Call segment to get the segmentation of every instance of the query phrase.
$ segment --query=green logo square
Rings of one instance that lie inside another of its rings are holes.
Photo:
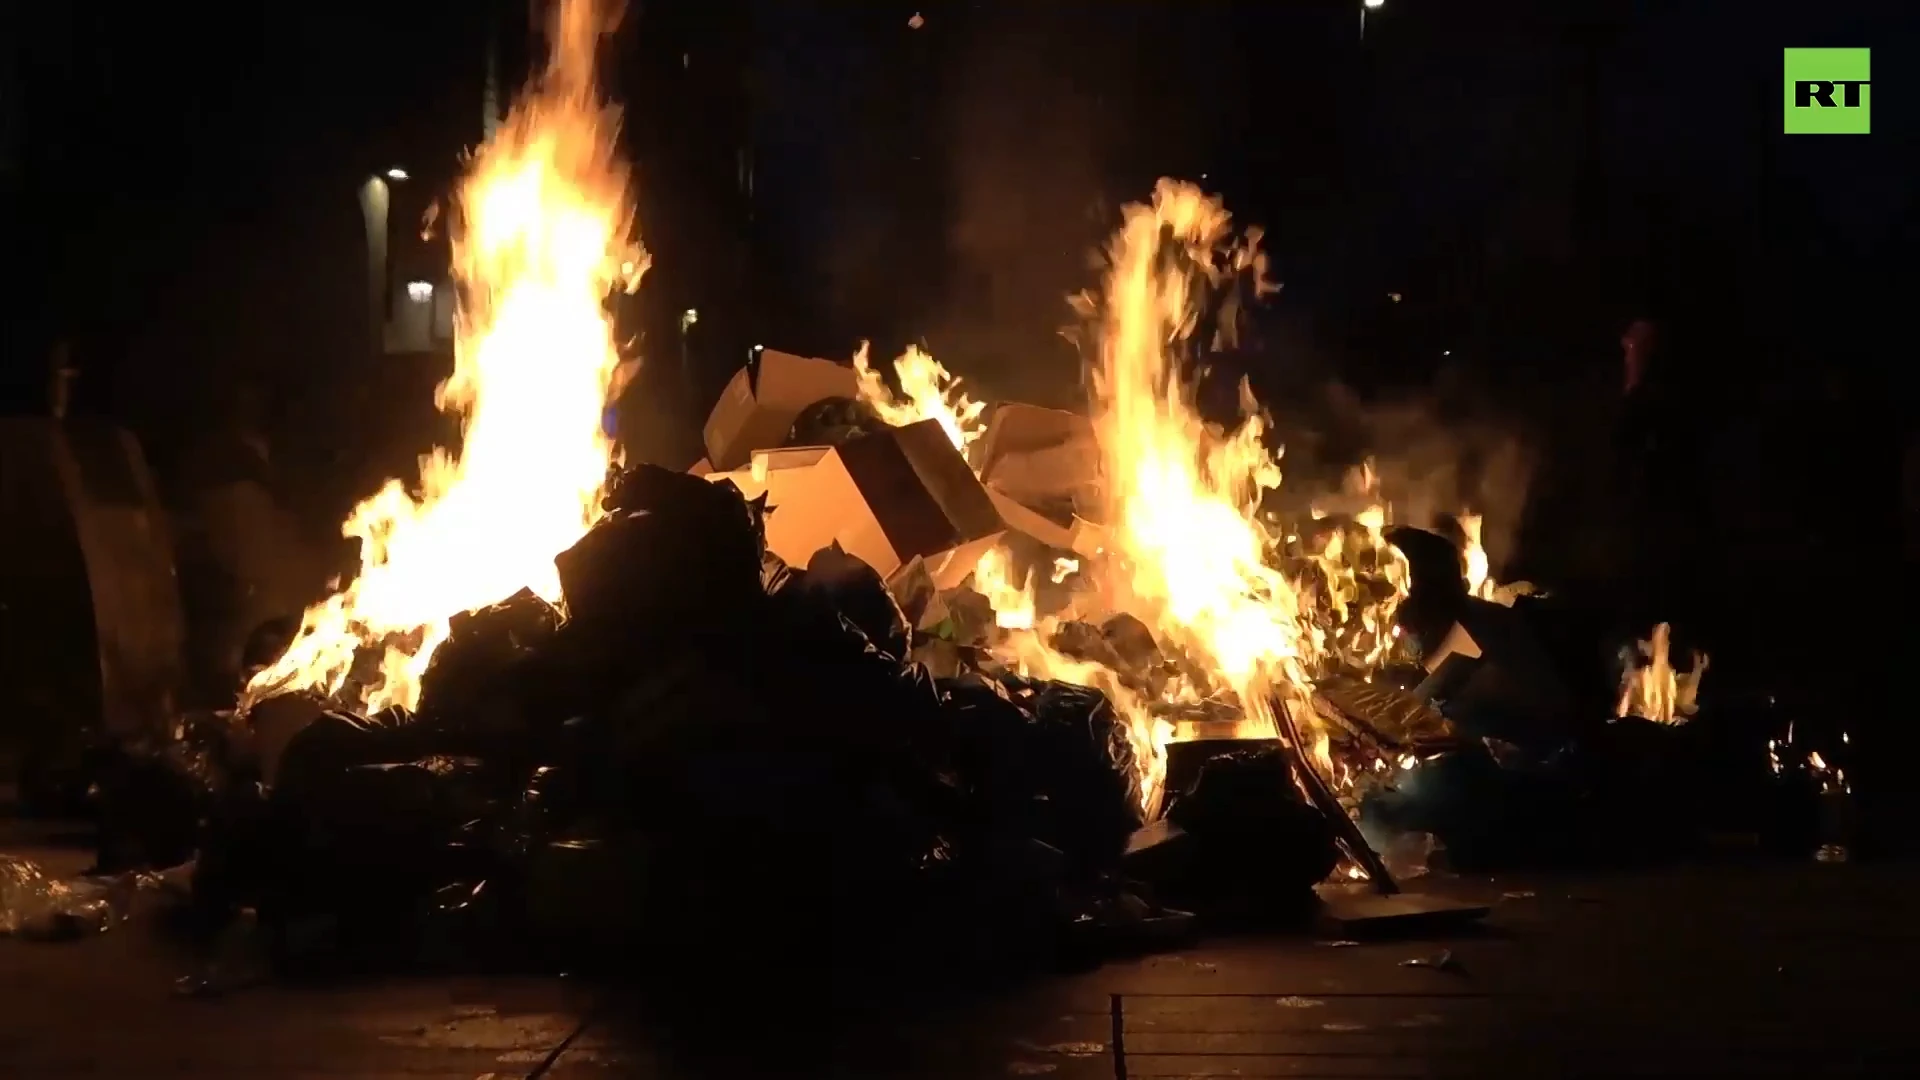
[[[1870,125],[1869,49],[1785,48],[1784,134],[1869,134]]]

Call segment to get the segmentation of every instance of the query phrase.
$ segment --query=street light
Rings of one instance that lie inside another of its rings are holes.
[[[692,307],[684,310],[679,320],[680,330],[680,370],[683,392],[691,398],[694,387],[690,351],[690,330],[698,321],[698,311]]]
[[[1364,41],[1368,11],[1380,10],[1384,5],[1385,0],[1362,0],[1360,16],[1360,39]]]

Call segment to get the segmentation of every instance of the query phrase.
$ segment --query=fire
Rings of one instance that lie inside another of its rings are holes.
[[[1279,485],[1279,465],[1263,444],[1264,421],[1256,412],[1231,433],[1209,426],[1198,415],[1180,369],[1178,351],[1195,328],[1202,286],[1262,267],[1253,244],[1235,241],[1225,209],[1192,187],[1163,180],[1151,204],[1130,206],[1113,244],[1104,295],[1088,308],[1098,322],[1093,374],[1094,423],[1108,477],[1109,551],[1106,591],[1219,680],[1241,707],[1248,735],[1277,737],[1271,695],[1296,693],[1307,681],[1302,604],[1294,586],[1266,561],[1272,542],[1256,517],[1261,495]]]
[[[1462,557],[1462,575],[1470,596],[1511,607],[1519,596],[1533,595],[1538,591],[1533,583],[1526,581],[1498,583],[1491,576],[1489,558],[1482,544],[1483,517],[1479,514],[1461,513],[1457,518],[1463,534]]]
[[[1616,711],[1618,717],[1636,716],[1664,724],[1685,723],[1697,710],[1697,694],[1708,665],[1708,656],[1699,650],[1693,653],[1691,670],[1682,673],[1674,670],[1669,660],[1670,624],[1662,623],[1654,627],[1650,639],[1625,652],[1621,691]]]
[[[1036,604],[1031,572],[1019,585],[1012,581],[1011,554],[1003,547],[994,547],[982,556],[973,573],[975,591],[986,597],[995,613],[997,626],[1009,630],[1034,630],[1036,623]]]
[[[1460,514],[1458,520],[1464,534],[1463,555],[1463,575],[1469,595],[1483,599],[1492,599],[1496,586],[1490,576],[1489,557],[1482,544],[1482,517],[1477,514]]]
[[[936,420],[963,455],[986,431],[981,417],[986,403],[972,400],[958,388],[961,382],[928,353],[913,345],[894,362],[894,371],[902,392],[896,397],[881,372],[870,365],[867,345],[863,342],[854,358],[860,400],[871,406],[884,422],[898,427],[929,419]]]
[[[1109,550],[1104,585],[1110,594],[1214,679],[1239,707],[1243,735],[1277,738],[1276,701],[1295,705],[1302,724],[1312,717],[1304,689],[1324,653],[1324,638],[1313,623],[1310,596],[1270,563],[1276,543],[1258,517],[1262,497],[1281,483],[1278,460],[1263,444],[1266,422],[1242,384],[1244,422],[1229,432],[1201,419],[1180,366],[1183,349],[1196,327],[1204,289],[1250,273],[1261,291],[1270,291],[1255,234],[1236,238],[1225,207],[1190,185],[1162,180],[1150,205],[1130,206],[1112,248],[1104,296],[1084,307],[1097,321],[1093,377],[1094,421],[1108,479]],[[1326,767],[1324,745],[1312,756]]]
[[[488,144],[478,151],[458,194],[462,213],[453,230],[453,271],[462,288],[453,374],[437,391],[436,404],[462,418],[462,444],[457,455],[439,447],[421,460],[417,487],[395,479],[351,512],[342,533],[362,541],[360,573],[343,590],[305,612],[301,634],[282,658],[249,683],[246,705],[282,690],[312,689],[359,699],[368,709],[417,704],[419,681],[453,614],[502,600],[525,586],[556,603],[561,593],[553,558],[583,535],[596,518],[611,451],[600,424],[609,383],[620,360],[604,300],[616,286],[636,286],[647,260],[631,239],[630,174],[614,149],[619,115],[599,98],[593,56],[608,20],[592,0],[559,0],[552,23],[548,67]],[[377,678],[353,671],[362,650],[380,652]]]
[[[1106,547],[1098,560],[1057,562],[1053,581],[1078,573],[1098,594],[1097,609],[1130,613],[1151,628],[1162,648],[1184,660],[1150,699],[1107,668],[1062,655],[1047,645],[1056,618],[1034,619],[1031,581],[1014,587],[998,552],[985,558],[974,582],[1002,614],[997,657],[1022,672],[1105,690],[1128,727],[1143,799],[1150,813],[1162,797],[1167,746],[1178,736],[1172,717],[1238,715],[1234,733],[1246,738],[1279,738],[1275,706],[1287,707],[1311,745],[1301,748],[1306,760],[1330,778],[1338,772],[1332,740],[1310,705],[1311,679],[1336,667],[1365,672],[1382,662],[1397,639],[1392,617],[1409,584],[1406,558],[1383,537],[1388,516],[1370,467],[1354,471],[1336,509],[1318,510],[1312,537],[1270,530],[1261,515],[1261,499],[1280,484],[1278,457],[1263,444],[1267,421],[1242,385],[1242,423],[1228,431],[1204,422],[1181,364],[1206,290],[1246,275],[1268,292],[1255,232],[1236,237],[1226,209],[1193,186],[1162,180],[1150,205],[1130,206],[1113,241],[1104,288],[1076,303],[1093,324],[1087,359],[1092,369],[1093,421],[1106,479]]]

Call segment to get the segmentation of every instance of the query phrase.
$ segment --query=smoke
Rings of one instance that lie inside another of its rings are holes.
[[[1390,505],[1394,523],[1437,531],[1459,542],[1458,514],[1469,513],[1482,517],[1482,541],[1496,575],[1515,558],[1538,456],[1523,430],[1485,402],[1460,402],[1442,386],[1414,395],[1365,402],[1342,383],[1325,383],[1318,407],[1279,417],[1289,484],[1305,488],[1301,495],[1334,489],[1340,475],[1365,461],[1371,463],[1383,498]]]
[[[1118,204],[1105,195],[1104,161],[1114,142],[1110,110],[1103,110],[1088,71],[1107,52],[1098,38],[1104,24],[1076,20],[1072,6],[1027,5],[969,13],[947,104],[950,210],[946,237],[948,272],[944,296],[926,331],[932,353],[992,397],[1071,407],[1083,401],[1078,354],[1058,333],[1070,316],[1063,299],[1091,281],[1090,259],[1106,242],[1118,221]]]

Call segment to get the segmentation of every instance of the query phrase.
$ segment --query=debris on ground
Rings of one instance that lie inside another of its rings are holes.
[[[1417,957],[1401,961],[1399,966],[1410,968],[1423,968],[1447,973],[1464,974],[1465,969],[1450,950],[1443,950],[1430,956]]]

